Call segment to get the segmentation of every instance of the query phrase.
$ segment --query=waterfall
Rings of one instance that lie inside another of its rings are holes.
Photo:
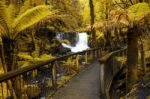
[[[89,48],[88,43],[88,36],[86,32],[82,32],[84,33],[77,33],[79,38],[75,46],[68,45],[63,43],[62,44],[63,47],[71,49],[71,53],[72,52],[76,53],[74,52],[80,52]]]

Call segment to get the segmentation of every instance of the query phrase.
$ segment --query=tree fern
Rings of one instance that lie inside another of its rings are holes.
[[[16,5],[12,3],[6,5],[5,0],[0,0],[0,35],[2,39],[3,46],[2,48],[4,51],[2,55],[8,59],[6,60],[5,59],[2,61],[6,61],[6,62],[5,67],[7,64],[7,67],[10,66],[14,67],[15,61],[14,63],[14,58],[16,53],[14,49],[15,49],[16,42],[16,37],[18,37],[21,32],[26,29],[30,27],[32,27],[36,25],[36,24],[44,19],[48,16],[50,16],[54,14],[55,12],[54,10],[52,11],[49,6],[43,5],[37,6],[27,10],[25,12],[19,13],[19,10],[18,10]],[[11,52],[8,55],[7,53],[6,55],[7,51]],[[9,49],[10,46],[13,49]]]
[[[23,30],[37,23],[48,16],[52,15],[56,12],[54,11],[50,11],[50,10],[48,6],[40,5],[42,6],[38,6],[34,8],[32,8],[28,10],[24,13],[18,16],[14,21],[14,22],[12,26],[13,26],[14,32],[18,32],[18,33]]]
[[[148,4],[146,3],[139,3],[134,5],[133,5],[128,8],[128,12],[130,12],[128,14],[130,19],[133,21],[137,21],[142,17],[145,15],[148,15],[146,13],[150,12],[150,8]]]
[[[6,8],[5,1],[3,0],[1,1],[0,2],[0,34],[1,32],[2,36],[4,36],[11,39],[15,39],[15,38],[18,34],[19,33],[24,30],[34,25],[48,16],[54,15],[55,11],[51,11],[50,7],[48,6],[42,5],[34,7],[25,11],[19,11],[23,13],[20,13],[16,11],[16,6],[13,4],[11,4],[7,7]],[[23,10],[22,8],[21,10]]]

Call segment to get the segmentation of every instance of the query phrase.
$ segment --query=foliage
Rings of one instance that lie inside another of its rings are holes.
[[[96,38],[97,40],[104,39],[104,33],[99,31],[97,31],[96,34]]]
[[[112,21],[112,23],[120,24],[128,26],[132,26],[134,22],[136,22],[140,23],[146,15],[147,17],[150,12],[150,9],[147,3],[139,3],[131,6],[127,9],[116,9],[111,11]]]
[[[17,37],[22,36],[19,34],[23,33],[23,31],[29,28],[37,26],[37,23],[44,23],[44,21],[43,20],[47,18],[49,16],[51,16],[55,14],[56,10],[51,10],[51,6],[41,5],[34,7],[29,8],[31,9],[23,9],[24,6],[18,6],[18,4],[16,3],[12,3],[6,4],[6,0],[1,0],[0,3],[0,35],[2,39],[3,47],[2,45],[2,50],[4,50],[3,55],[2,57],[6,57],[1,61],[3,61],[5,68],[5,72],[7,71],[6,69],[11,70],[12,68],[17,68],[17,66],[15,67],[16,61],[14,60],[17,53],[16,48]],[[9,55],[8,53],[6,54],[7,51],[10,51]],[[13,66],[9,68],[8,66]]]
[[[0,60],[0,75],[3,74],[4,74],[3,66],[2,65]]]
[[[67,61],[63,61],[64,64],[70,67],[74,67],[75,63],[75,60],[71,58],[68,58]]]
[[[21,31],[22,31],[34,25],[45,18],[50,15],[52,15],[56,12],[54,11],[50,11],[50,10],[49,6],[42,5],[34,7],[22,13],[13,12],[17,9],[15,9],[15,5],[11,4],[7,7],[6,6],[3,1],[4,0],[0,1],[0,8],[1,6],[0,13],[1,11],[0,17],[1,21],[0,19],[0,31],[1,35],[11,39],[15,39]]]
[[[150,12],[150,8],[148,4],[146,3],[140,3],[136,4],[132,6],[129,7],[128,10],[130,20],[134,20],[132,21],[136,20],[134,21],[138,20],[137,21],[141,19],[141,17],[142,17],[148,12]]]
[[[105,6],[106,2],[105,0],[98,1],[100,0],[93,0],[94,6],[95,13],[94,11],[95,17],[95,21],[98,22],[104,20],[105,20],[105,19],[106,13],[105,15],[106,11],[106,4]],[[83,17],[83,24],[81,25],[85,26],[89,26],[90,22],[90,11],[89,13],[90,9],[89,6],[89,2],[84,0],[78,0],[80,1],[81,9],[80,8],[81,12],[81,13]],[[111,1],[109,0],[108,0],[109,2]]]
[[[56,16],[52,19],[49,20],[50,24],[49,22],[49,26],[53,26],[54,27],[56,31],[61,31],[61,32],[63,31],[68,32],[69,29],[69,33],[71,31],[77,30],[77,29],[80,25],[81,24],[81,20],[82,16],[80,14],[80,6],[77,0],[65,0],[55,1],[55,0],[51,2],[52,5],[54,9],[59,10],[60,11],[56,14],[58,15]]]
[[[117,59],[116,57],[117,61],[121,62],[122,64],[126,63],[127,60],[126,57],[117,57]]]
[[[76,61],[76,60],[70,57],[65,61],[62,61],[62,63],[63,63],[65,68],[67,72],[67,75],[73,74],[76,70],[76,63],[75,65]]]
[[[9,95],[10,97],[10,91],[6,89],[8,88],[8,87],[6,83],[1,84],[4,86],[0,86],[0,93],[4,93],[3,94],[3,97],[2,94],[0,94],[0,97],[2,97],[6,99]]]
[[[38,85],[34,84],[27,84],[29,85],[24,85],[23,92],[23,93],[27,93],[28,96],[33,97],[37,96],[41,93],[41,89]]]
[[[88,1],[82,0],[80,0],[81,9],[81,13],[83,17],[83,25],[89,25],[90,23],[90,14],[89,9],[90,11],[89,6],[89,5]]]
[[[70,45],[71,44],[69,40],[65,39],[60,42],[67,44],[68,45]]]
[[[18,57],[22,60],[24,61],[20,61],[18,62],[20,66],[21,64],[21,67],[24,67],[36,62],[41,61],[42,61],[55,58],[55,56],[53,56],[50,54],[43,54],[39,56],[39,55],[35,50],[32,54],[31,56],[29,53],[20,52],[18,55]]]

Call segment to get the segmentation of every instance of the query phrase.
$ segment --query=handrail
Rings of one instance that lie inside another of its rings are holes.
[[[98,60],[102,63],[103,63],[107,61],[112,55],[117,54],[117,53],[127,49],[127,47],[124,47],[124,48],[111,52],[107,54]]]
[[[28,66],[21,68],[18,69],[13,71],[8,72],[5,74],[0,75],[0,82],[2,82],[12,78],[12,77],[16,77],[21,74],[28,72],[32,70],[37,69],[43,66],[53,62],[56,61],[63,59],[67,57],[73,56],[76,55],[81,54],[85,52],[93,51],[101,48],[93,48],[95,49],[90,49],[80,52],[70,54],[59,57],[52,59],[51,59],[44,61],[38,62]]]
[[[111,52],[107,54],[101,58],[99,59],[100,65],[100,88],[101,86],[100,91],[102,96],[101,97],[101,98],[106,99],[110,99],[111,95],[110,97],[110,90],[112,83],[113,79],[118,72],[122,69],[122,66],[119,65],[123,65],[118,63],[120,62],[117,62],[115,57],[118,56],[124,56],[126,55],[126,51],[127,47],[123,47],[125,48],[122,48],[118,50]]]

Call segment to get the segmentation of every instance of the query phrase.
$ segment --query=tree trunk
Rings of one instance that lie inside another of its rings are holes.
[[[137,71],[138,57],[138,36],[137,38],[136,33],[134,33],[130,31],[127,33],[128,41],[127,56],[127,71],[128,69],[127,76],[127,83],[128,91],[130,91],[133,85],[136,83],[137,79]]]
[[[93,26],[95,22],[95,17],[94,12],[95,14],[94,9],[94,7],[93,0],[89,0],[90,12],[91,22],[90,20],[91,24],[91,28],[92,38],[92,47],[96,47],[96,32]]]
[[[3,47],[2,51],[3,55],[2,54],[3,58],[4,56],[3,61],[5,69],[5,72],[7,72],[15,70],[18,68],[17,63],[16,57],[17,53],[17,48],[18,50],[16,43],[16,41],[15,40],[11,40],[8,38],[3,38]],[[19,77],[12,78],[12,79],[7,81],[7,84],[10,90],[11,96],[13,96],[13,99],[17,99],[17,96],[18,98],[21,94],[20,88],[24,88],[19,86],[23,86],[22,83],[19,82],[20,80],[21,79],[21,81],[23,81],[23,79],[24,78],[18,78],[22,76],[17,76]]]
[[[5,50],[3,44],[3,42],[0,46],[0,53],[1,57],[0,55],[1,58],[4,71],[4,73],[7,73],[8,71],[8,67],[5,60],[5,51],[4,53]],[[15,91],[12,85],[12,84],[11,80],[9,80],[6,82],[8,86],[8,88],[10,91],[11,96],[13,96],[13,99],[17,99]],[[9,54],[9,53],[8,52],[8,54]]]
[[[106,10],[106,13],[105,11],[106,17],[107,20],[109,16],[108,14],[109,12],[108,5],[108,0],[106,0],[106,5],[105,3],[106,8],[105,6]]]
[[[106,41],[105,47],[113,47],[112,44],[111,32],[110,31],[106,31],[105,35]],[[108,50],[111,51],[111,48]]]
[[[12,65],[14,64],[13,59],[14,61],[13,57],[14,59],[14,48],[13,43],[14,41],[7,38],[3,38],[2,42],[3,40],[3,49],[4,53],[5,57],[4,55],[6,64],[7,67],[7,70],[8,72],[12,70],[14,67]]]
[[[8,70],[6,65],[4,53],[3,44],[1,44],[0,47],[0,56],[3,67],[4,73],[8,72],[6,71]]]

